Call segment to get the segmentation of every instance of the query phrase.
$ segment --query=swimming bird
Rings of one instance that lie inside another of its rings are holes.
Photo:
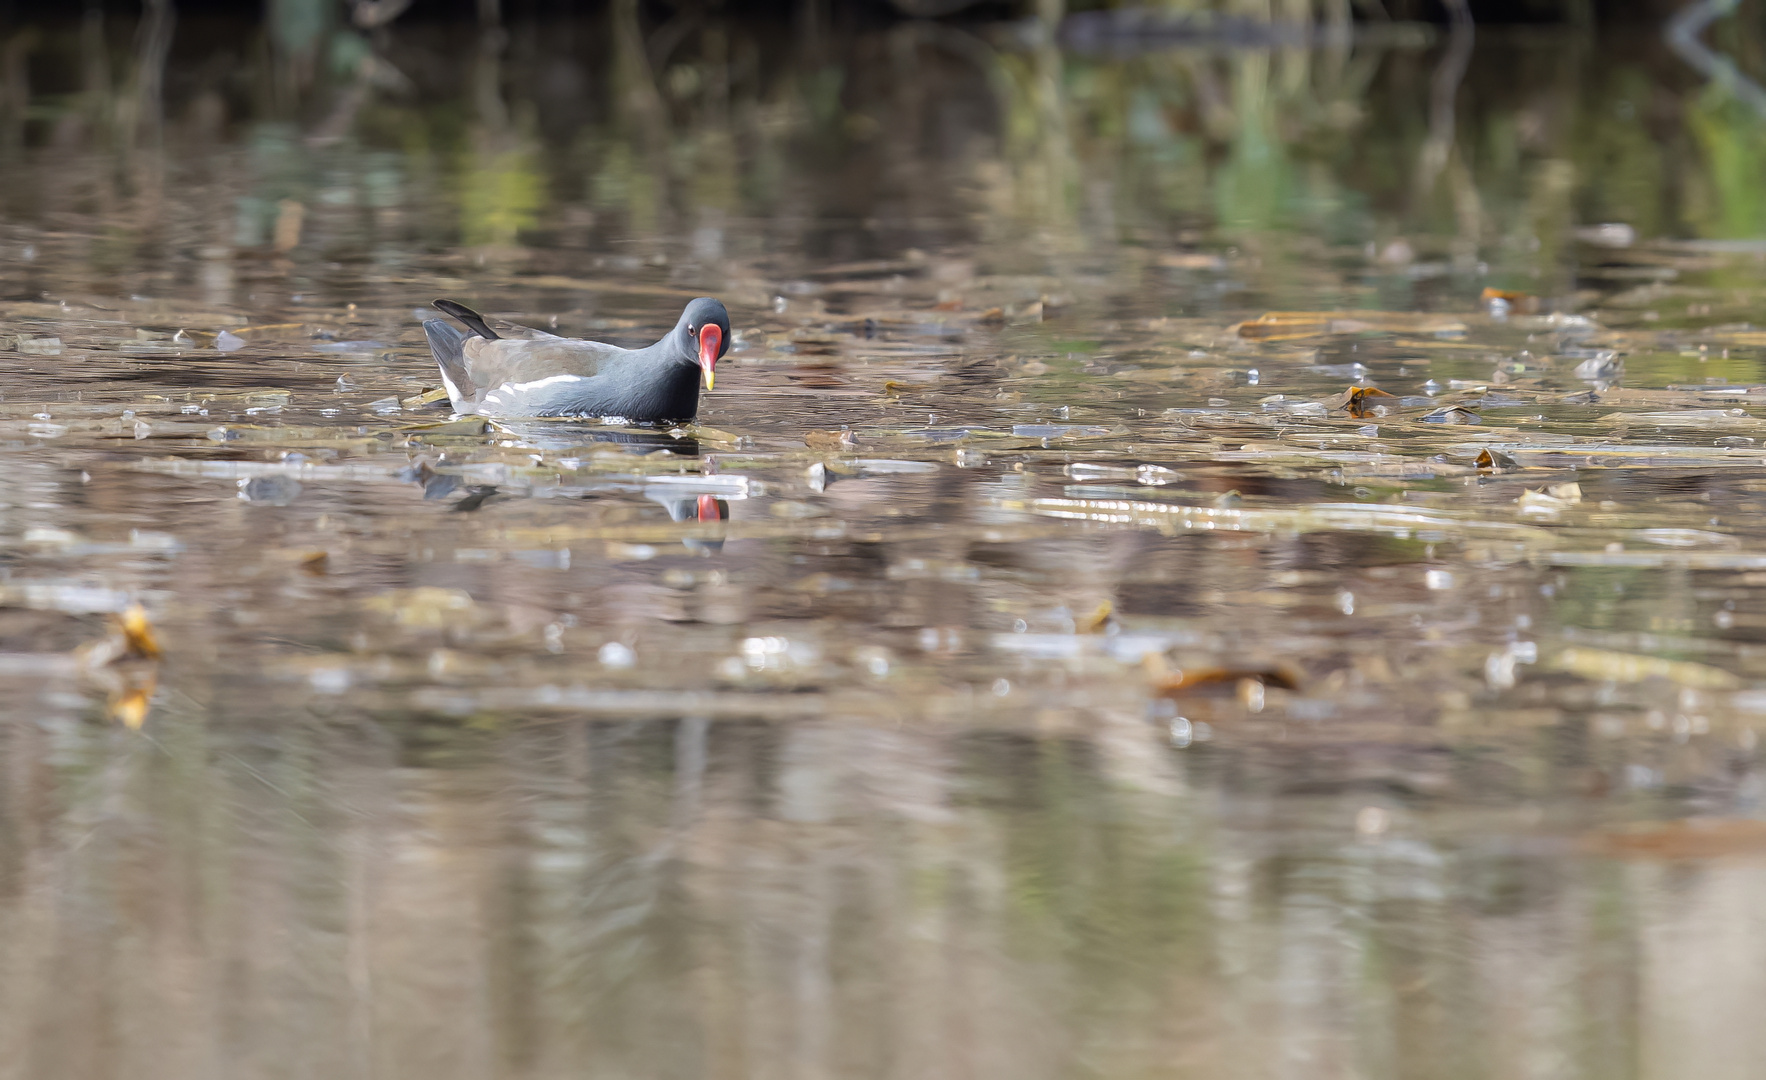
[[[452,300],[436,299],[432,306],[465,326],[465,331],[439,318],[425,321],[425,333],[456,413],[509,417],[567,416],[618,417],[634,422],[686,421],[697,415],[701,372],[706,390],[714,387],[714,366],[729,348],[730,324],[726,307],[716,299],[703,297],[690,300],[675,327],[656,343],[642,349],[627,349],[599,342],[569,338],[501,322],[494,330],[480,314]]]

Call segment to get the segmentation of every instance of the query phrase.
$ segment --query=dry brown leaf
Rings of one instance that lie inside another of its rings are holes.
[[[1333,407],[1344,410],[1358,418],[1366,416],[1372,407],[1369,398],[1392,398],[1394,395],[1373,387],[1349,387],[1338,397]]]
[[[1487,305],[1493,300],[1501,300],[1509,304],[1512,312],[1522,314],[1534,314],[1540,310],[1540,301],[1537,296],[1519,291],[1503,290],[1487,287],[1480,294],[1480,305]]]
[[[817,430],[807,432],[805,436],[806,447],[813,450],[838,451],[852,450],[856,445],[856,440],[850,430],[834,431]]]
[[[403,408],[410,409],[442,401],[448,400],[449,396],[445,388],[439,387],[426,390],[419,394],[403,398],[400,403]]]
[[[1291,690],[1298,688],[1300,681],[1299,673],[1278,665],[1257,668],[1243,667],[1209,666],[1178,669],[1171,667],[1161,655],[1150,652],[1143,662],[1153,684],[1154,693],[1166,696],[1174,696],[1206,686],[1228,686],[1236,689],[1241,682],[1248,680],[1262,685]]]
[[[145,609],[139,604],[135,604],[113,617],[113,623],[121,635],[125,646],[124,658],[157,659],[162,653]]]
[[[1673,822],[1653,823],[1596,835],[1588,839],[1588,846],[1600,854],[1624,858],[1669,859],[1700,859],[1730,856],[1766,856],[1766,821],[1742,818],[1692,818]]]
[[[126,684],[110,696],[107,706],[109,717],[122,723],[131,730],[141,730],[151,708],[151,703],[157,684],[156,671],[148,670],[137,679]]]
[[[1094,634],[1104,632],[1113,614],[1113,604],[1108,600],[1103,600],[1090,615],[1076,621],[1076,631],[1085,634]]]
[[[1519,468],[1515,459],[1507,454],[1486,447],[1480,450],[1475,462],[1479,468],[1500,471],[1505,471]]]

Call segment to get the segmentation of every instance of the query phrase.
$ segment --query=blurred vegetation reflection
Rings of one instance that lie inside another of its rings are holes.
[[[1575,224],[1622,220],[1646,235],[1745,237],[1762,231],[1762,117],[1727,79],[1704,84],[1653,35],[1483,28],[1462,78],[1451,78],[1460,32],[1417,24],[1361,23],[1316,47],[1284,46],[1281,38],[1106,51],[1063,49],[1051,24],[895,23],[856,33],[818,24],[735,21],[689,6],[666,18],[621,0],[596,17],[500,23],[490,2],[477,26],[398,19],[395,5],[342,8],[315,0],[273,0],[261,26],[151,3],[139,20],[104,13],[14,26],[6,35],[0,140],[29,154],[7,156],[9,216],[91,212],[105,226],[112,273],[190,272],[150,240],[170,225],[164,185],[198,182],[237,206],[237,228],[215,228],[220,248],[385,259],[460,245],[504,259],[614,245],[640,261],[672,244],[703,260],[792,245],[831,258],[864,258],[976,239],[1001,268],[1032,269],[1088,256],[1122,258],[1206,234],[1257,246],[1276,281],[1300,290],[1317,241],[1448,258],[1452,274],[1536,275]],[[1745,71],[1758,67],[1759,43],[1733,18],[1711,33]]]

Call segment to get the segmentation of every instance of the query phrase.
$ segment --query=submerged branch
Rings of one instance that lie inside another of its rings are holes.
[[[1432,79],[1429,133],[1420,152],[1415,187],[1415,198],[1419,203],[1431,193],[1448,160],[1453,145],[1457,93],[1468,67],[1475,41],[1474,22],[1466,0],[1447,0],[1451,18],[1451,29],[1448,48]]]
[[[1732,60],[1706,46],[1699,35],[1718,18],[1733,13],[1739,5],[1739,0],[1697,0],[1674,15],[1664,27],[1664,38],[1670,49],[1709,80],[1726,90],[1761,114],[1766,117],[1766,89],[1739,69]]]

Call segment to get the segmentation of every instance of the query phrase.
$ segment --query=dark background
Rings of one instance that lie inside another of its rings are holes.
[[[640,0],[645,17],[666,18],[687,8],[734,17],[794,19],[810,4],[819,8],[818,14],[835,25],[888,22],[925,9],[926,2],[951,11],[947,17],[963,20],[994,20],[1022,18],[1035,12],[1035,0],[762,0]],[[1470,0],[1469,8],[1475,21],[1488,24],[1617,23],[1657,22],[1685,5],[1677,0]],[[141,0],[0,0],[0,21],[79,19],[87,10],[102,9],[106,14],[125,15],[140,12]],[[505,19],[597,14],[609,7],[607,0],[489,0]],[[1437,0],[1384,0],[1383,5],[1357,3],[1352,6],[1357,18],[1376,18],[1380,7],[1393,19],[1441,22],[1449,17],[1448,6]],[[416,0],[399,21],[478,19],[485,0]],[[172,0],[178,12],[237,16],[261,12],[264,6],[247,0]],[[1069,13],[1134,5],[1076,0],[1064,6]]]

